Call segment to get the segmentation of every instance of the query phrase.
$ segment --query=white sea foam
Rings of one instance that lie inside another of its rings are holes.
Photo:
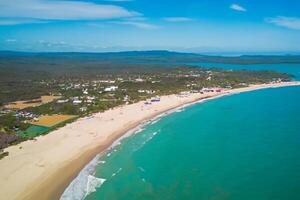
[[[151,121],[151,125],[152,125],[158,122],[160,119],[156,119],[156,120]]]
[[[106,161],[100,160],[96,162],[98,163],[96,164],[102,164],[106,163]]]
[[[95,167],[100,163],[104,163],[104,161],[99,161],[100,155],[97,155],[89,164],[84,167],[78,175],[71,183],[66,189],[63,194],[60,198],[60,200],[81,200],[85,198],[86,196],[92,192],[96,191],[96,188],[101,186],[104,183],[105,179],[98,178],[93,176],[93,175],[95,171]]]
[[[86,191],[84,198],[90,194],[96,191],[96,188],[100,187],[106,180],[107,179],[98,178],[91,175],[88,175],[88,180],[87,184]]]
[[[122,169],[123,168],[119,168],[116,172],[112,174],[112,178],[113,177],[120,173]]]
[[[137,131],[134,132],[134,134],[137,134],[143,131],[145,129],[140,127]]]
[[[174,112],[182,112],[186,110],[182,108],[183,109],[179,109],[176,111]]]
[[[145,135],[145,140],[141,143],[137,145],[137,146],[133,151],[135,152],[142,148],[144,145],[153,139],[155,135],[156,135],[161,131],[159,130],[154,132],[150,135]]]

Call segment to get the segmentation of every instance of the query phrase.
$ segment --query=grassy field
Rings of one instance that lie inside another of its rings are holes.
[[[48,103],[60,98],[62,97],[58,96],[41,96],[40,98],[36,99],[29,100],[23,101],[19,101],[13,102],[9,104],[8,104],[4,107],[8,109],[20,110],[31,107],[41,106],[40,105]]]
[[[19,137],[27,139],[33,138],[40,135],[47,133],[50,129],[50,128],[42,126],[37,126],[33,125],[29,127],[24,131],[20,131],[17,133],[19,136]]]
[[[53,127],[68,120],[72,119],[78,116],[72,115],[46,115],[48,116],[43,116],[39,117],[36,121],[31,122],[32,125],[41,126],[49,127]]]

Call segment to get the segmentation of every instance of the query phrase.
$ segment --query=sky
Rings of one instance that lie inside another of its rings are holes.
[[[265,53],[269,54],[284,53],[300,54],[300,0],[295,0],[0,0],[0,50],[29,51],[49,51],[96,52],[142,50],[167,50],[187,52],[208,53]]]

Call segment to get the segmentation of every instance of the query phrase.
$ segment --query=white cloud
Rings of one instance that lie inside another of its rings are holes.
[[[138,28],[143,29],[151,30],[159,28],[158,26],[151,24],[143,22],[131,21],[117,21],[115,22],[111,22],[115,24],[128,25],[133,26]]]
[[[278,17],[270,18],[266,18],[265,21],[269,23],[274,24],[278,26],[284,27],[292,29],[300,30],[300,18],[293,17],[277,16]]]
[[[185,22],[192,21],[195,19],[184,17],[167,17],[162,19],[165,21],[170,22]]]
[[[0,18],[6,18],[6,22],[2,20],[2,24],[18,24],[24,21],[35,20],[91,20],[110,19],[123,18],[128,17],[141,16],[139,12],[130,11],[122,7],[113,5],[102,5],[90,2],[76,1],[72,1],[44,0],[0,0]],[[10,23],[8,20],[9,18],[13,19]]]
[[[230,10],[231,9],[238,11],[245,12],[248,11],[243,7],[237,4],[231,4],[230,6]]]

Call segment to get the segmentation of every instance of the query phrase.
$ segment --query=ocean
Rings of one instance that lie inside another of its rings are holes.
[[[134,134],[125,138],[104,154],[96,158],[82,171],[80,175],[67,190],[62,199],[109,200],[183,200],[242,200],[292,200],[300,199],[300,86],[292,87],[258,90],[219,98],[179,109],[167,115],[151,121],[146,125],[133,130]],[[198,64],[207,67],[220,67],[228,69],[262,69],[275,70],[292,74],[299,80],[300,76],[300,65],[292,64],[268,65],[236,65],[208,64]]]

